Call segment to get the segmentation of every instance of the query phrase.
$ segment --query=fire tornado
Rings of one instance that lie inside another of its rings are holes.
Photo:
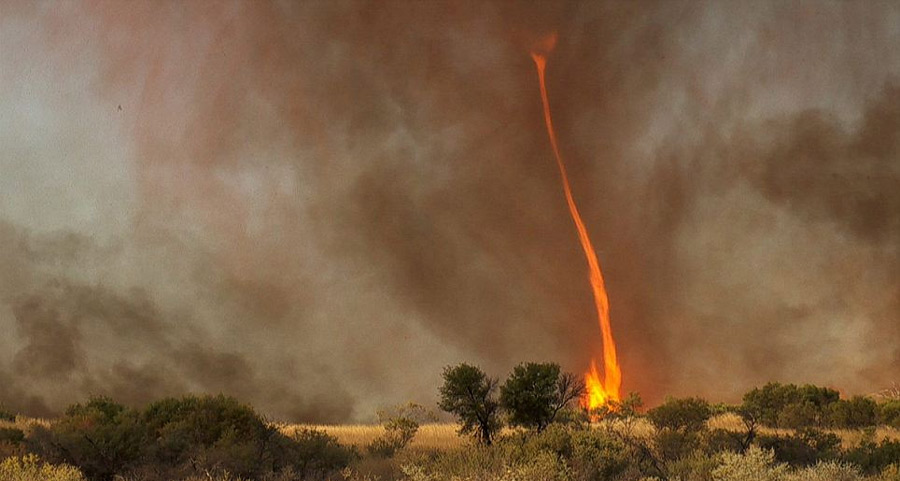
[[[571,189],[565,165],[560,153],[551,115],[545,80],[546,55],[555,46],[556,34],[547,37],[531,52],[538,74],[545,121],[552,149],[559,169],[566,200],[573,221],[590,271],[590,281],[602,336],[604,369],[602,380],[595,359],[591,360],[590,369],[584,374],[587,392],[581,404],[586,408],[593,409],[603,406],[609,401],[620,401],[621,370],[617,360],[616,347],[612,333],[609,312],[609,302],[604,280],[598,259],[576,205]]]

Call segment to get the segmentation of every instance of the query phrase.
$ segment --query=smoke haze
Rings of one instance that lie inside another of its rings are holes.
[[[786,2],[116,2],[6,2],[0,5],[0,328],[0,403],[30,414],[51,414],[93,393],[133,404],[187,392],[231,393],[279,419],[325,422],[371,419],[376,407],[411,400],[433,403],[443,366],[467,360],[501,376],[521,360],[553,360],[580,374],[602,352],[586,270],[544,128],[537,77],[528,49],[544,34],[557,30],[560,39],[547,64],[547,86],[555,124],[577,201],[603,265],[625,391],[639,391],[651,404],[669,393],[732,401],[749,388],[769,381],[808,382],[836,387],[847,393],[868,393],[895,382],[900,358],[900,65],[900,8],[895,2],[816,2]]]

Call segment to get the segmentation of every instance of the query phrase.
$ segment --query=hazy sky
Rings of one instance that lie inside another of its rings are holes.
[[[49,414],[95,393],[133,404],[187,392],[226,392],[278,419],[326,422],[372,419],[376,407],[412,400],[433,404],[443,366],[467,360],[501,377],[517,362],[552,360],[579,374],[602,351],[586,267],[566,206],[544,126],[536,71],[528,49],[553,30],[560,37],[547,63],[548,94],[573,191],[604,268],[625,391],[638,391],[652,404],[666,395],[701,395],[717,401],[736,401],[744,391],[769,381],[823,383],[847,394],[870,393],[900,379],[900,4],[887,1],[658,2],[170,1],[0,1],[0,333],[0,403],[34,414]]]

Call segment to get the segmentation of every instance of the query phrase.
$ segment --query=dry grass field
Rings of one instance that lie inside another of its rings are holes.
[[[645,416],[594,424],[594,431],[570,430],[571,440],[582,439],[581,449],[590,454],[571,454],[566,459],[542,450],[545,442],[556,440],[559,433],[549,433],[551,437],[542,439],[533,436],[507,438],[512,444],[503,445],[497,450],[476,449],[470,438],[457,435],[458,425],[451,423],[429,423],[421,426],[410,444],[395,457],[383,457],[367,448],[386,431],[381,425],[369,424],[324,425],[275,423],[271,425],[284,434],[290,436],[305,428],[327,433],[343,445],[355,447],[359,456],[353,459],[338,473],[344,481],[409,480],[449,481],[463,479],[498,481],[541,479],[560,481],[588,480],[580,475],[591,471],[581,471],[589,460],[597,460],[598,466],[615,467],[620,451],[611,450],[604,444],[583,443],[584,440],[609,438],[605,430],[619,431],[624,437],[652,447],[660,434]],[[681,469],[681,473],[709,473],[709,469],[743,469],[748,466],[766,475],[752,478],[728,475],[718,478],[730,481],[762,480],[775,481],[897,481],[900,469],[896,464],[863,473],[856,468],[833,463],[806,468],[801,465],[779,465],[773,461],[774,452],[757,450],[728,458],[688,457],[670,469]],[[844,450],[856,449],[863,440],[900,440],[900,429],[883,426],[864,430],[827,430],[839,436]],[[55,421],[18,416],[14,421],[0,421],[0,428],[17,428],[27,433],[37,426],[53,427]],[[733,414],[721,414],[708,421],[708,428],[740,431],[745,428],[739,417]],[[85,481],[82,477],[68,478],[41,476],[5,478],[0,472],[0,481],[34,481],[38,480]],[[639,477],[634,458],[627,458],[621,468],[633,470],[615,479],[648,479]],[[230,476],[210,476],[208,472],[206,477],[188,477],[183,481],[236,481]],[[794,431],[783,429],[758,428],[760,434],[790,435]],[[274,478],[283,481],[298,479],[293,477]],[[52,464],[49,468],[62,469],[68,467]],[[514,431],[507,427],[503,433],[509,434]],[[9,453],[15,456],[22,450]],[[26,472],[21,466],[17,471]]]
[[[15,421],[10,421],[0,420],[0,428],[16,428],[25,431],[29,430],[32,426],[39,425],[46,427],[49,427],[52,421],[48,419],[38,418],[32,418],[19,415],[17,416]]]
[[[866,430],[838,429],[825,429],[824,431],[836,434],[842,440],[841,447],[844,449],[855,447],[866,437]],[[716,416],[708,421],[709,427],[713,429],[719,428],[734,431],[743,430],[743,423],[738,415],[729,413]],[[900,440],[900,430],[887,426],[880,426],[874,429],[874,440],[877,442],[887,439],[896,440]],[[758,427],[760,434],[779,434],[784,435],[789,434],[793,431],[789,429],[775,429],[763,427]]]
[[[282,432],[289,435],[301,428],[322,430],[338,439],[339,443],[361,447],[365,446],[385,432],[381,425],[323,425],[301,424],[285,424],[278,427]],[[421,426],[410,446],[427,449],[443,449],[457,447],[465,443],[467,439],[457,435],[458,425],[446,423],[447,424],[425,424]],[[711,419],[708,423],[710,428],[718,428],[736,431],[743,429],[743,424],[737,414],[722,414]],[[831,429],[826,431],[839,435],[844,449],[857,446],[866,435],[864,430],[849,430]],[[900,429],[882,426],[875,429],[874,440],[879,442],[885,439],[900,440]],[[654,429],[647,420],[642,418],[634,421],[630,428],[634,435],[650,435]],[[766,434],[789,434],[791,430],[760,427],[758,432]],[[622,426],[613,426],[617,429],[622,429]]]
[[[381,425],[365,424],[325,425],[307,424],[277,424],[278,429],[288,436],[301,429],[313,429],[323,431],[334,437],[342,444],[363,448],[385,432]],[[429,450],[440,450],[458,447],[466,443],[468,439],[457,434],[458,425],[451,423],[430,423],[421,425],[410,445],[411,447]],[[842,448],[847,449],[857,446],[867,435],[866,430],[834,429],[827,429],[841,438]],[[743,424],[737,414],[722,414],[708,420],[709,427],[738,431],[743,429]],[[0,421],[0,428],[17,428],[27,432],[34,425],[49,426],[53,421],[46,419],[18,416],[15,421]],[[900,440],[900,430],[886,426],[880,426],[874,430],[874,441],[879,442],[886,439]],[[632,422],[629,428],[634,435],[650,436],[654,429],[646,419],[640,418]],[[792,430],[760,427],[758,431],[762,434],[790,434]],[[613,429],[625,429],[620,425],[614,425]]]
[[[321,430],[334,437],[342,444],[363,447],[385,432],[381,425],[368,425],[364,424],[350,425],[322,425],[300,424],[279,425],[279,429],[287,436],[302,428]],[[429,449],[444,449],[456,447],[466,442],[466,439],[457,435],[457,424],[446,423],[440,424],[435,423],[421,425],[410,445],[414,447]]]

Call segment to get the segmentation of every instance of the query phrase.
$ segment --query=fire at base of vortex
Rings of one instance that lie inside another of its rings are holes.
[[[620,401],[621,372],[617,359],[615,342],[612,334],[609,313],[609,302],[599,262],[573,197],[565,166],[561,156],[552,122],[545,80],[546,55],[555,47],[556,34],[543,38],[531,53],[537,68],[539,79],[545,121],[552,149],[559,169],[567,204],[589,267],[591,285],[602,336],[604,373],[601,379],[596,362],[592,359],[590,368],[585,374],[586,395],[582,400],[583,407],[592,410],[603,406],[612,401]]]

